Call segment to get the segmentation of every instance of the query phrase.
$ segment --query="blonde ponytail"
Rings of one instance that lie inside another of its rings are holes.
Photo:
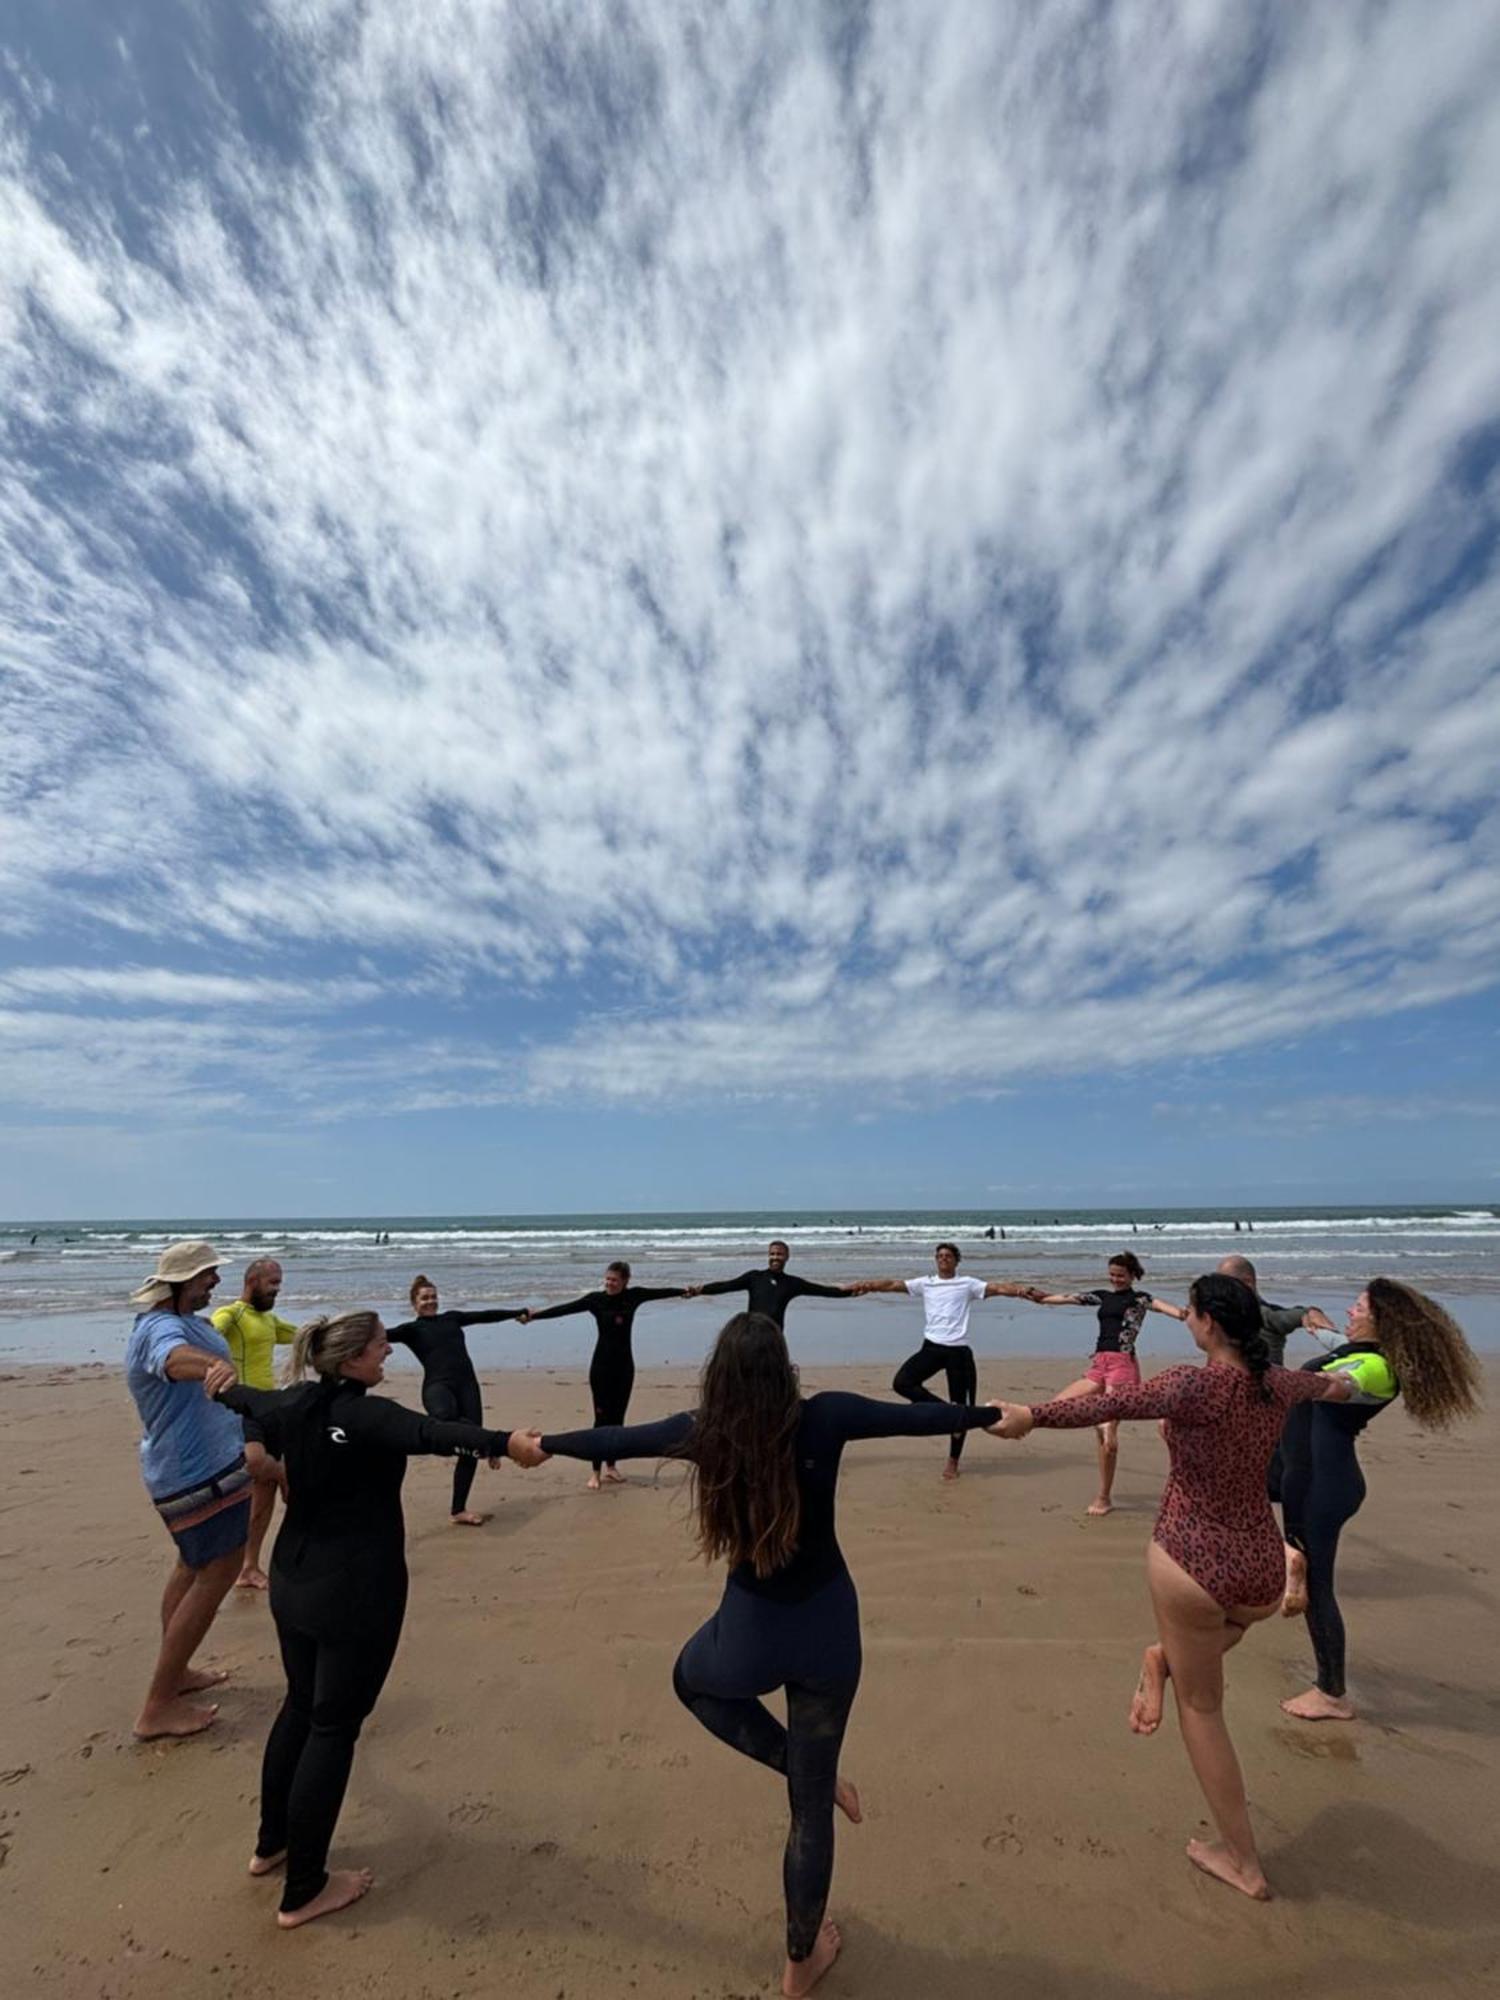
[[[318,1316],[298,1328],[286,1370],[286,1379],[289,1383],[299,1381],[310,1372],[326,1378],[335,1378],[341,1373],[345,1363],[361,1354],[376,1336],[381,1324],[378,1314],[368,1309],[358,1309],[333,1318]]]

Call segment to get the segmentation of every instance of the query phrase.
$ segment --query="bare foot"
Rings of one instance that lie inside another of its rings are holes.
[[[1284,1617],[1292,1618],[1304,1615],[1308,1607],[1306,1556],[1288,1544],[1285,1550],[1286,1580],[1281,1612]]]
[[[960,1476],[960,1461],[951,1457],[946,1462],[942,1476],[945,1481],[952,1482],[957,1481]],[[806,1963],[810,1964],[813,1960],[809,1959]],[[802,1987],[801,1992],[809,1989]]]
[[[1140,1675],[1129,1712],[1129,1725],[1134,1734],[1151,1735],[1159,1727],[1163,1711],[1165,1687],[1170,1672],[1161,1645],[1152,1643],[1144,1649]]]
[[[183,1738],[198,1734],[210,1727],[216,1720],[219,1705],[199,1706],[179,1698],[158,1704],[148,1704],[137,1719],[133,1732],[137,1740],[146,1741],[168,1738]]]
[[[278,1912],[277,1923],[282,1929],[291,1929],[348,1906],[363,1897],[373,1885],[374,1877],[369,1869],[330,1871],[324,1887],[312,1901],[291,1912]]]
[[[836,1779],[835,1792],[835,1804],[853,1824],[860,1824],[862,1820],[862,1809],[858,1791],[853,1783],[840,1777]]]
[[[1258,1863],[1237,1861],[1221,1843],[1194,1839],[1187,1842],[1186,1853],[1196,1867],[1253,1899],[1264,1901],[1270,1900],[1270,1891]]]
[[[452,1514],[451,1519],[452,1524],[456,1525],[475,1526],[484,1525],[490,1517],[488,1514],[470,1510],[466,1510]]]
[[[601,1491],[601,1476],[597,1473],[592,1473],[586,1483],[586,1490],[593,1492]]]
[[[837,1925],[831,1920],[826,1920],[822,1925],[812,1952],[804,1961],[787,1961],[782,1984],[782,1994],[790,2000],[797,2000],[811,1992],[839,1955],[842,1941]]]
[[[178,1694],[185,1695],[200,1692],[222,1685],[228,1680],[230,1670],[226,1668],[202,1669],[189,1668],[178,1688]]]
[[[626,1478],[614,1467],[610,1466],[605,1468],[602,1475],[603,1482],[607,1484],[627,1484]]]
[[[1297,1719],[1350,1721],[1356,1718],[1356,1712],[1346,1697],[1333,1697],[1314,1686],[1300,1695],[1282,1700],[1280,1706],[1285,1713]]]
[[[283,1849],[272,1855],[264,1856],[253,1854],[248,1866],[248,1875],[259,1878],[270,1874],[283,1864],[286,1858],[286,1850]]]
[[[1091,1517],[1101,1517],[1106,1516],[1113,1512],[1112,1500],[1101,1497],[1095,1499],[1086,1510],[1087,1515]]]
[[[236,1580],[236,1588],[263,1591],[269,1589],[269,1579],[265,1571],[258,1566],[251,1565],[244,1567]]]

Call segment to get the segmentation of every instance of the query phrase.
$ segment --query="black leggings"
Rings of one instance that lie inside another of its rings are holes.
[[[479,1424],[483,1419],[481,1394],[478,1382],[451,1382],[442,1380],[423,1384],[422,1397],[423,1405],[428,1414],[443,1421],[465,1421]],[[477,1458],[460,1454],[454,1461],[451,1512],[455,1515],[466,1510],[478,1463]]]
[[[674,1692],[702,1725],[726,1744],[786,1777],[791,1817],[783,1864],[788,1958],[804,1961],[813,1951],[826,1908],[833,1870],[835,1790],[841,1748],[859,1677],[816,1686],[786,1683],[787,1721],[785,1728],[756,1697],[736,1699],[702,1693],[691,1687],[685,1668],[686,1648],[673,1669]]]
[[[1334,1590],[1335,1565],[1342,1527],[1358,1512],[1367,1489],[1352,1437],[1324,1424],[1302,1450],[1302,1425],[1294,1433],[1289,1425],[1280,1482],[1286,1540],[1305,1556],[1307,1567],[1307,1623],[1314,1650],[1317,1688],[1333,1697],[1345,1695],[1345,1628]]]
[[[589,1384],[593,1405],[594,1426],[621,1425],[625,1422],[635,1378],[635,1364],[631,1353],[618,1354],[600,1345],[596,1345],[589,1372]],[[599,1474],[603,1462],[597,1459],[591,1461],[594,1473]]]
[[[286,1621],[285,1612],[277,1612],[278,1639],[288,1684],[286,1697],[270,1732],[263,1758],[257,1855],[268,1858],[286,1849],[287,1863],[281,1910],[292,1913],[315,1898],[327,1882],[327,1855],[344,1798],[357,1738],[381,1691],[399,1642],[405,1605],[404,1579],[392,1601],[381,1606],[389,1615],[375,1631],[329,1643]]]
[[[941,1345],[925,1339],[921,1349],[903,1363],[893,1379],[894,1393],[912,1402],[936,1402],[944,1400],[958,1405],[973,1406],[977,1401],[977,1369],[972,1348],[966,1345]],[[945,1371],[948,1390],[946,1399],[938,1397],[922,1386],[940,1370]],[[950,1436],[950,1456],[956,1461],[962,1454],[965,1433],[955,1433]]]

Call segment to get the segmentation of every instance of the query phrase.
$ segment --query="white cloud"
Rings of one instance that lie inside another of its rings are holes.
[[[78,1104],[118,1075],[146,1104],[189,1095],[215,1067],[325,1105],[463,1101],[520,1091],[655,1101],[701,1091],[994,1090],[1008,1077],[1232,1049],[1479,989],[1500,974],[1500,849],[1493,784],[1500,573],[1476,538],[1496,511],[1494,468],[1455,488],[1455,460],[1500,413],[1500,25],[1482,9],[1277,10],[1267,31],[1237,7],[1002,10],[883,6],[842,69],[812,8],[771,13],[286,2],[277,59],[301,96],[286,148],[251,143],[205,78],[207,171],[182,174],[143,232],[126,228],[108,176],[70,183],[34,136],[57,79],[23,73],[0,149],[0,424],[17,476],[0,489],[0,637],[18,719],[0,741],[0,885],[14,930],[136,955],[172,908],[206,971],[10,972],[15,1087],[49,1063]],[[324,1011],[435,976],[467,1003],[520,992],[556,999],[556,1026],[536,1036],[370,1029],[355,1061],[326,1063]],[[104,1004],[160,1007],[157,1054],[122,1020],[112,1072],[86,1052]],[[295,1038],[255,1040],[227,1021],[253,997]],[[152,106],[140,157],[169,145],[180,106]],[[274,959],[302,966],[303,1020]]]

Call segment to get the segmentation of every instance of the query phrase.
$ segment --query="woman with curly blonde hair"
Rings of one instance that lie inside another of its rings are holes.
[[[1289,1584],[1282,1608],[1286,1616],[1306,1615],[1316,1662],[1315,1686],[1281,1703],[1288,1716],[1311,1721],[1354,1719],[1345,1684],[1345,1628],[1333,1587],[1339,1535],[1362,1504],[1367,1489],[1355,1449],[1360,1431],[1399,1395],[1422,1429],[1444,1429],[1479,1410],[1479,1366],[1460,1327],[1443,1306],[1402,1282],[1377,1276],[1348,1310],[1345,1345],[1306,1364],[1310,1371],[1338,1371],[1349,1376],[1354,1393],[1346,1403],[1309,1403],[1292,1410],[1284,1431],[1282,1494]]]

